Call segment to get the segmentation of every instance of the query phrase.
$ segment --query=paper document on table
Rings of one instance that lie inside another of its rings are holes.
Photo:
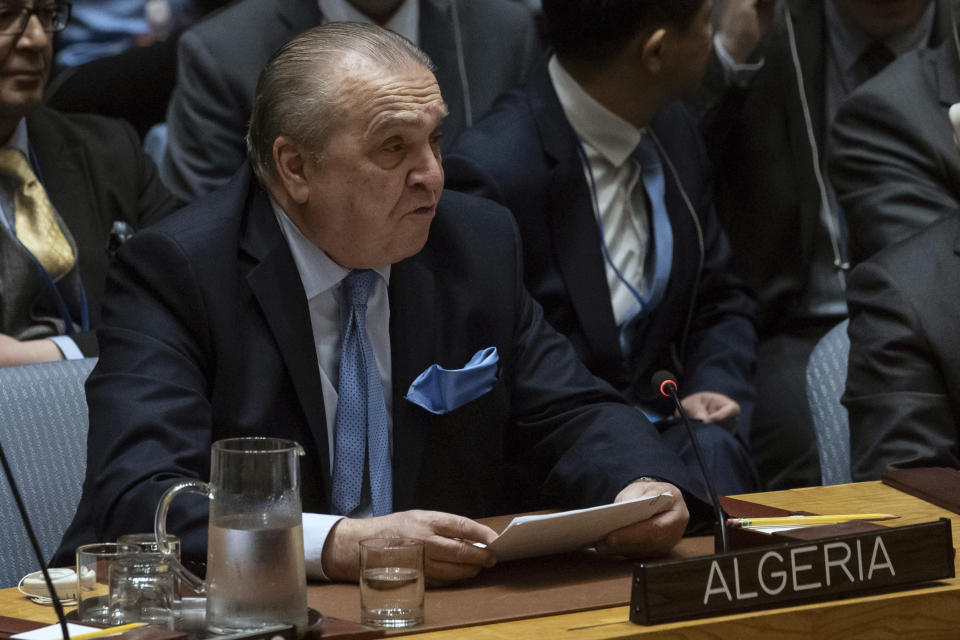
[[[666,492],[657,495],[595,507],[552,514],[516,517],[488,547],[496,554],[498,561],[504,561],[571,551],[594,544],[614,530],[649,518],[661,509],[661,501],[671,494]]]

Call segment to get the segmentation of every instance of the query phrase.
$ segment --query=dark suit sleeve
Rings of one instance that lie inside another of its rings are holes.
[[[756,331],[754,324],[755,301],[741,280],[733,275],[728,265],[730,252],[728,243],[711,207],[709,214],[702,219],[704,250],[704,264],[699,284],[686,346],[681,391],[684,395],[705,391],[721,393],[737,401],[745,418],[751,417],[755,394],[753,379],[755,371]]]
[[[857,267],[852,274],[848,289],[850,353],[847,383],[843,403],[849,411],[852,467],[854,481],[877,480],[887,466],[937,466],[960,467],[960,454],[958,450],[956,418],[952,412],[944,382],[931,349],[918,309],[892,273],[871,260]]]
[[[955,197],[956,188],[946,182],[949,178],[943,166],[946,161],[936,142],[950,140],[951,134],[946,112],[942,112],[942,122],[919,122],[918,112],[908,113],[901,106],[902,97],[890,96],[870,84],[862,87],[841,106],[833,126],[830,159],[830,175],[847,222],[849,255],[852,261],[861,262],[883,248],[912,235],[960,205]],[[876,80],[887,79],[885,74]]]
[[[694,522],[709,517],[709,509],[701,496],[699,485],[690,478],[682,461],[665,443],[653,425],[608,385],[590,374],[567,339],[553,329],[545,319],[541,308],[523,285],[522,270],[518,268],[515,282],[517,317],[515,328],[514,355],[506,375],[511,386],[512,411],[515,422],[530,452],[529,478],[547,478],[539,489],[539,504],[577,508],[610,502],[626,485],[640,476],[658,477],[677,486],[683,492]],[[515,232],[517,266],[522,264],[519,234]]]
[[[98,334],[103,352],[86,385],[90,417],[87,458],[87,471],[82,508],[91,509],[90,520],[98,540],[111,540],[124,531],[153,531],[153,513],[163,491],[177,479],[207,477],[212,424],[205,350],[205,312],[196,280],[178,246],[167,237],[148,230],[137,235],[120,249],[110,274],[102,327]],[[190,497],[175,501],[168,517],[175,533],[184,539],[184,551],[206,548],[206,501]]]
[[[168,143],[162,169],[164,178],[173,193],[185,201],[190,201],[224,184],[246,160],[242,133],[246,130],[244,109],[240,107],[248,103],[228,85],[224,65],[231,63],[226,60],[218,60],[198,34],[188,29],[179,41],[177,83],[167,111]]]

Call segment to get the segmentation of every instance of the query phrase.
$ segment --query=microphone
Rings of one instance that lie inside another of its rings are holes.
[[[692,445],[704,480],[708,489],[720,528],[722,549],[725,553],[728,549],[726,521],[717,495],[703,459],[698,442],[694,436],[688,417],[680,401],[677,393],[678,387],[673,375],[668,371],[659,369],[651,378],[651,384],[662,395],[672,399],[683,422]]]
[[[66,640],[70,638],[62,605],[52,582],[38,542],[22,498],[14,478],[3,448],[0,441],[0,458],[7,480],[21,516],[22,520],[35,555],[38,561],[61,628],[62,638]]]

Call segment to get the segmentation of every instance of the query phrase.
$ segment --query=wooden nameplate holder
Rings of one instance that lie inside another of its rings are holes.
[[[806,528],[775,534],[761,534],[741,530],[729,540],[734,551],[695,558],[644,563],[635,566],[631,599],[630,620],[637,624],[647,625],[861,595],[903,586],[955,577],[950,519],[943,518],[935,522],[893,528],[860,522]]]

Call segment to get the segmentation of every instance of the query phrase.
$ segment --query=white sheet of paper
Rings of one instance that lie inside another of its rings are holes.
[[[745,529],[769,534],[792,530],[795,529],[801,528],[805,525],[761,525],[759,526],[750,526],[742,527]]]
[[[63,637],[61,628],[59,624],[54,624],[43,627],[11,636],[12,639],[21,640],[59,640]],[[101,629],[67,622],[68,631],[71,636],[94,632]]]
[[[590,508],[543,515],[521,516],[513,519],[496,540],[487,547],[496,553],[498,561],[505,561],[571,551],[592,545],[614,530],[647,519],[657,512],[659,503],[668,493]]]

